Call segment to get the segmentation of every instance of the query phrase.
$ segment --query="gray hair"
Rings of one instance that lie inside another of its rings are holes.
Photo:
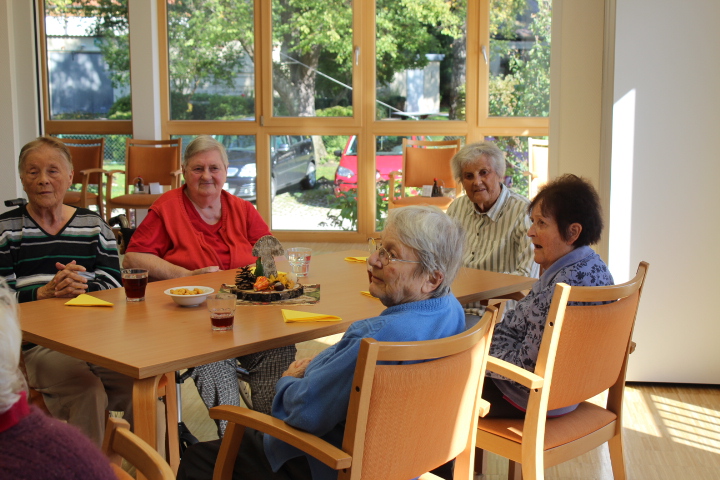
[[[5,412],[19,400],[19,392],[26,388],[25,380],[19,368],[19,364],[21,352],[21,342],[22,338],[21,331],[17,318],[15,293],[8,287],[4,280],[0,278],[0,414]]]
[[[207,135],[200,135],[193,140],[187,147],[184,153],[183,162],[183,167],[186,167],[191,158],[198,154],[213,150],[217,150],[220,154],[222,160],[225,167],[229,165],[227,153],[223,145],[212,137]]]
[[[27,156],[31,153],[41,148],[46,147],[57,150],[60,155],[66,160],[70,171],[73,171],[73,167],[71,154],[67,146],[61,141],[56,138],[48,136],[41,136],[23,146],[19,155],[18,172],[22,174]]]
[[[458,180],[462,180],[462,175],[464,168],[471,164],[476,162],[483,155],[487,156],[495,172],[501,179],[505,177],[506,166],[504,153],[492,142],[483,141],[466,145],[459,150],[453,157],[451,163],[454,177]]]
[[[386,223],[386,229],[392,229],[402,244],[413,249],[419,258],[421,271],[427,273],[432,273],[438,271],[444,274],[443,281],[430,297],[439,297],[450,293],[450,287],[460,268],[463,255],[464,243],[464,229],[458,221],[450,217],[437,207],[431,206],[409,206],[390,210]]]

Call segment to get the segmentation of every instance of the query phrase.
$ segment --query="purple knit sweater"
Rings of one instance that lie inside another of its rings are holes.
[[[35,407],[31,407],[29,414],[7,430],[0,432],[0,479],[25,480],[47,479],[52,480],[79,480],[83,479],[118,480],[109,466],[109,461],[95,445],[76,428],[49,417]]]

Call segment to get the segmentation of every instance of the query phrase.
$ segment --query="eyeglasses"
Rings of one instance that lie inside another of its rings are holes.
[[[380,239],[372,238],[368,238],[368,249],[371,254],[377,251],[379,259],[384,268],[386,266],[391,262],[422,263],[419,261],[406,260],[393,257],[382,245]]]

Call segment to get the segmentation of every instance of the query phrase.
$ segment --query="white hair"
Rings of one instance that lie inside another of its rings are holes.
[[[420,260],[420,269],[426,273],[441,272],[445,275],[443,281],[430,297],[438,297],[450,293],[450,287],[459,270],[463,256],[464,242],[464,231],[462,225],[456,220],[450,217],[435,206],[422,206],[409,206],[390,210],[387,219],[385,228],[393,230],[402,244],[413,249]]]
[[[20,391],[24,390],[26,386],[23,376],[19,368],[22,336],[20,326],[17,319],[17,315],[15,293],[8,287],[4,280],[0,278],[0,414],[5,412],[18,401]]]
[[[451,165],[454,177],[458,180],[462,180],[463,169],[469,165],[473,164],[479,160],[482,156],[486,156],[490,162],[495,173],[502,179],[505,175],[506,169],[505,154],[492,142],[485,141],[483,142],[478,142],[466,145],[457,152],[451,160]]]

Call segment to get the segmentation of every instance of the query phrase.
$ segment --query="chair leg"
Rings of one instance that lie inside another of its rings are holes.
[[[474,464],[474,468],[476,475],[486,475],[487,473],[488,462],[487,457],[487,452],[480,448],[476,447],[475,452]]]
[[[522,480],[523,476],[522,475],[522,465],[516,462],[509,460],[508,475],[508,480]]]
[[[614,480],[626,480],[626,468],[624,459],[622,435],[617,433],[608,443],[609,451],[613,473]]]

